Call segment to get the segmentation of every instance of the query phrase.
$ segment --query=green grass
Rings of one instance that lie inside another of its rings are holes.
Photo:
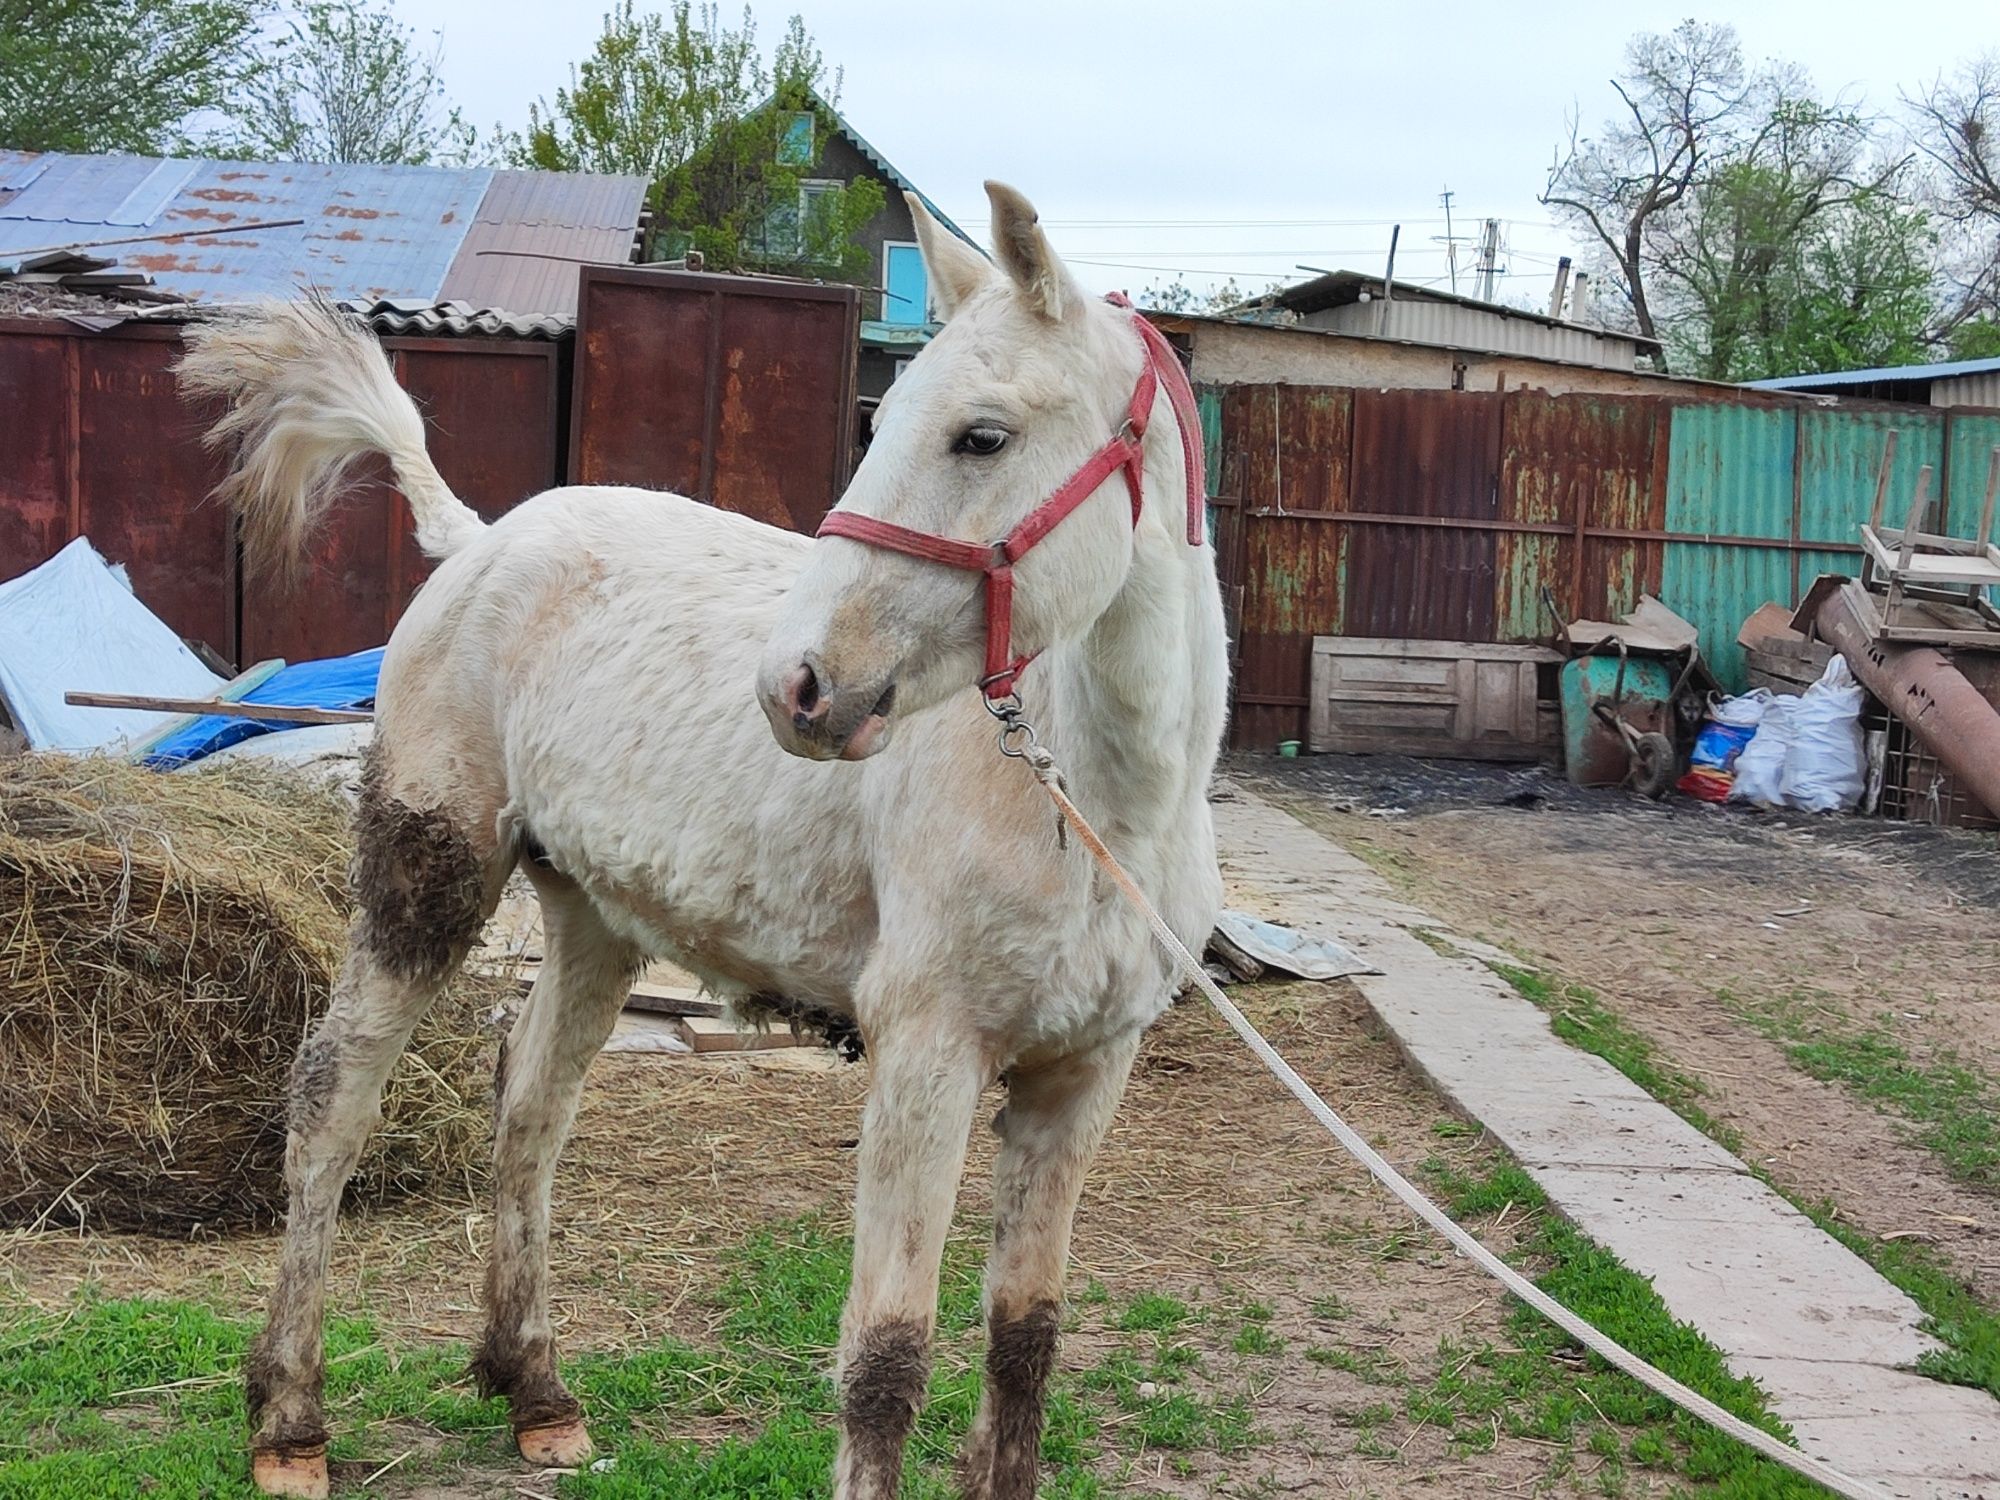
[[[850,1242],[809,1218],[753,1235],[732,1251],[715,1300],[722,1314],[712,1347],[668,1338],[626,1354],[584,1354],[565,1362],[565,1376],[585,1406],[600,1450],[616,1460],[609,1472],[565,1476],[557,1491],[567,1497],[709,1500],[824,1495],[835,1448],[836,1391],[827,1375],[848,1280]],[[0,1500],[182,1500],[249,1495],[239,1367],[252,1326],[191,1303],[82,1297],[58,1315],[0,1302]],[[1205,1316],[1172,1297],[1139,1296],[1116,1317],[1122,1341],[1094,1370],[1058,1378],[1049,1401],[1042,1495],[1053,1500],[1092,1500],[1103,1492],[1096,1472],[1105,1458],[1169,1449],[1181,1468],[1195,1451],[1237,1452],[1261,1439],[1241,1396],[1213,1396],[1190,1384],[1201,1356],[1178,1332]],[[372,1493],[418,1493],[473,1468],[505,1474],[515,1466],[503,1402],[478,1400],[464,1377],[463,1345],[392,1346],[365,1316],[329,1320],[327,1391],[333,1462],[377,1466],[415,1448]],[[943,1264],[938,1351],[927,1405],[912,1440],[904,1500],[942,1500],[954,1493],[951,1466],[980,1399],[979,1246],[954,1240]],[[719,1442],[699,1445],[679,1436],[692,1418],[725,1419],[741,1430]]]
[[[1946,1347],[1919,1360],[1917,1370],[1940,1381],[1982,1388],[2000,1399],[2000,1316],[1978,1298],[1935,1252],[1915,1242],[1881,1240],[1840,1221],[1832,1205],[1806,1202],[1789,1193],[1754,1162],[1749,1169],[1914,1300],[1924,1315],[1923,1328]],[[1490,966],[1527,999],[1550,1012],[1553,1030],[1575,1045],[1604,1059],[1732,1153],[1743,1154],[1741,1136],[1700,1108],[1701,1084],[1661,1062],[1656,1049],[1583,986],[1558,982],[1536,972],[1496,964]],[[1759,1012],[1726,992],[1722,999],[1747,1017],[1761,1013],[1779,1041],[1795,1034],[1804,1053],[1794,1061],[1828,1068],[1828,1078],[1849,1077],[1869,1083],[1883,1100],[1894,1099],[1943,1119],[1948,1102],[1963,1103],[1976,1092],[1957,1076],[1964,1071],[1949,1063],[1935,1070],[1917,1067],[1879,1036],[1863,1045],[1848,1045],[1835,1017],[1813,1010],[1818,1034],[1807,1038],[1801,1000]],[[1965,1121],[1939,1133],[1945,1141],[1984,1141],[1994,1125]],[[1976,1093],[1984,1112],[1992,1096],[1982,1083]]]
[[[1441,1346],[1438,1375],[1405,1389],[1405,1413],[1415,1422],[1443,1430],[1465,1451],[1485,1451],[1504,1435],[1596,1454],[1599,1487],[1616,1494],[1626,1466],[1665,1470],[1712,1486],[1714,1494],[1750,1500],[1819,1496],[1822,1490],[1676,1409],[1635,1381],[1577,1350],[1565,1334],[1518,1302],[1510,1314],[1506,1348]],[[1481,1219],[1508,1209],[1511,1221],[1525,1226],[1518,1255],[1539,1268],[1537,1285],[1626,1347],[1750,1423],[1781,1437],[1789,1436],[1754,1383],[1731,1374],[1721,1353],[1690,1325],[1675,1320],[1650,1284],[1556,1214],[1526,1171],[1505,1160],[1475,1176],[1433,1160],[1425,1169],[1446,1207],[1460,1219]]]
[[[1986,1189],[2000,1185],[2000,1100],[1990,1082],[1946,1050],[1927,1060],[1914,1059],[1893,1032],[1893,1018],[1884,1014],[1866,1025],[1798,990],[1779,1000],[1753,1003],[1722,989],[1717,997],[1739,1016],[1781,1046],[1792,1063],[1817,1080],[1834,1082],[1915,1125],[1917,1138],[1935,1152],[1954,1176]]]

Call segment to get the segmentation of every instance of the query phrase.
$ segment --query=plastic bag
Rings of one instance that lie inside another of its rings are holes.
[[[1854,678],[1844,658],[1835,655],[1819,681],[1808,688],[1792,714],[1792,735],[1781,786],[1786,804],[1799,810],[1821,812],[1851,810],[1859,804],[1866,787],[1868,766],[1861,717],[1867,693]]]
[[[1739,754],[1733,766],[1734,780],[1731,790],[1731,801],[1747,801],[1767,807],[1784,806],[1784,775],[1793,733],[1792,720],[1800,699],[1778,696],[1765,704],[1760,722],[1749,744]]]
[[[1753,737],[1772,696],[1768,690],[1759,689],[1739,697],[1721,699],[1712,703],[1691,754],[1691,768],[1726,772],[1732,769],[1737,758]],[[1706,800],[1724,800],[1715,795]]]

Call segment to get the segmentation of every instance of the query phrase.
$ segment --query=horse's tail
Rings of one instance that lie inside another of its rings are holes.
[[[479,536],[485,525],[449,488],[427,455],[422,415],[395,379],[388,359],[371,332],[315,294],[299,301],[268,304],[186,328],[187,352],[177,367],[182,393],[191,398],[220,397],[229,407],[204,436],[208,447],[233,450],[236,462],[216,491],[243,519],[245,548],[252,565],[295,576],[309,533],[340,492],[351,464],[369,452],[386,455],[413,516],[417,542],[428,556],[441,561]]]

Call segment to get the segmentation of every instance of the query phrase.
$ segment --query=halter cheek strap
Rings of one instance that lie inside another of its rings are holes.
[[[979,685],[990,702],[1009,697],[1032,656],[1012,654],[1013,566],[1116,472],[1123,471],[1135,529],[1143,508],[1143,440],[1156,395],[1164,386],[1180,429],[1187,484],[1187,542],[1197,548],[1205,542],[1205,469],[1200,428],[1193,393],[1172,346],[1148,321],[1135,315],[1133,320],[1146,356],[1123,423],[1107,442],[1001,540],[987,546],[920,531],[845,510],[829,511],[816,535],[843,537],[983,576],[987,630],[985,662]],[[1108,299],[1122,308],[1131,306],[1121,294]]]

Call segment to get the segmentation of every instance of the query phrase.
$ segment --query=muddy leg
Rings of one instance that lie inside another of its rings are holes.
[[[253,1429],[253,1471],[265,1493],[312,1497],[326,1494],[322,1329],[325,1283],[342,1193],[380,1116],[379,1103],[384,1081],[437,989],[390,974],[373,954],[359,947],[350,950],[327,1013],[302,1046],[291,1073],[286,1171],[290,1195],[285,1237],[267,1322],[246,1358],[248,1406]]]
[[[1054,1368],[1072,1221],[1086,1171],[1100,1146],[1126,1083],[1139,1040],[1134,1037],[1053,1064],[1009,1074],[1007,1103],[994,1125],[1002,1139],[995,1167],[993,1248],[988,1262],[985,1293],[990,1339],[981,1407],[968,1442],[961,1472],[965,1500],[1034,1500],[1047,1381]]]
[[[586,1073],[614,1025],[639,964],[638,953],[607,930],[577,889],[556,877],[537,873],[548,953],[523,1012],[503,1049],[496,1105],[495,1226],[487,1279],[487,1324],[471,1366],[482,1394],[506,1394],[519,1452],[529,1463],[567,1467],[586,1460],[592,1451],[579,1405],[560,1381],[546,1305],[551,1194],[556,1162],[572,1124]]]
[[[440,812],[417,812],[385,791],[377,765],[364,778],[354,873],[357,918],[327,1012],[302,1044],[291,1073],[285,1165],[289,1196],[285,1236],[266,1326],[251,1345],[245,1365],[254,1482],[266,1493],[314,1498],[326,1495],[322,1320],[326,1278],[342,1192],[378,1119],[382,1086],[415,1025],[468,950],[506,872],[490,855],[484,864],[468,838]]]
[[[980,1047],[969,1037],[936,1035],[928,1018],[904,1026],[872,1027],[867,1039],[874,1069],[863,1122],[857,1193],[853,1281],[843,1318],[839,1365],[842,1400],[841,1441],[834,1483],[835,1500],[893,1500],[898,1493],[904,1446],[925,1397],[940,1263],[977,1100],[987,1074]]]

